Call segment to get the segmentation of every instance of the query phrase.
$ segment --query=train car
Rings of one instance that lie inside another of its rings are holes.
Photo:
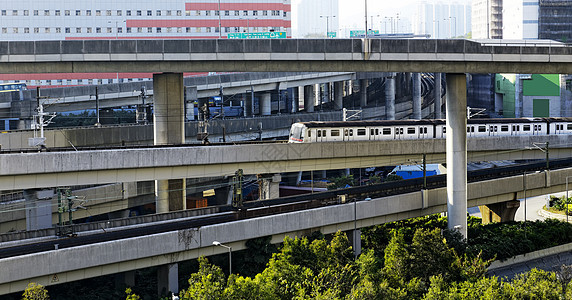
[[[9,92],[20,91],[27,90],[27,85],[24,83],[4,83],[0,84],[0,93]]]
[[[290,131],[289,143],[297,143],[356,141],[391,140],[419,139],[446,138],[446,125],[445,120],[389,120],[387,121],[366,121],[302,122],[293,124]],[[467,137],[530,135],[572,134],[572,118],[521,118],[517,119],[470,119],[467,123]]]

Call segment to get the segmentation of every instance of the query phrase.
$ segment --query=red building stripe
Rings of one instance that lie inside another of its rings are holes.
[[[126,27],[141,27],[143,28],[148,27],[219,27],[219,19],[207,19],[197,20],[184,19],[180,20],[126,20]],[[273,19],[256,19],[251,19],[246,20],[234,19],[221,19],[221,27],[247,27],[247,25],[250,27],[282,27],[291,28],[291,20]]]
[[[240,11],[247,10],[251,11],[256,10],[275,10],[291,12],[291,5],[280,3],[220,3],[220,11],[231,10],[238,10]],[[185,8],[187,11],[208,10],[212,10],[214,11],[219,10],[219,3],[202,3],[185,3]]]
[[[69,80],[90,79],[116,79],[117,77],[122,78],[152,78],[154,73],[44,73],[39,74],[0,74],[0,80],[6,81],[23,80],[56,80],[65,79]],[[205,76],[209,73],[203,72],[188,72],[183,74],[183,76],[188,77]]]

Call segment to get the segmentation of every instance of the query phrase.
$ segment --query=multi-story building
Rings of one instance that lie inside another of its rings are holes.
[[[198,1],[184,0],[126,0],[122,1],[108,0],[95,1],[87,0],[63,0],[41,1],[22,0],[20,1],[3,1],[0,11],[0,41],[46,40],[126,39],[180,39],[203,38],[227,38],[228,34],[259,32],[285,32],[287,37],[291,37],[291,0],[202,0]],[[97,74],[5,75],[0,75],[0,81],[22,81],[32,85],[70,85],[130,81],[150,78],[152,74],[113,74]]]
[[[334,33],[339,34],[339,11],[338,0],[303,0],[297,5],[296,27],[294,35],[299,38],[310,37],[325,37],[327,31],[330,32],[330,37]]]
[[[472,0],[472,38],[479,39],[503,39],[503,0]]]
[[[538,0],[528,0],[525,2],[521,0],[504,0],[503,6],[505,9],[502,18],[505,25],[502,38],[507,39],[538,39],[538,28],[539,6]]]
[[[429,34],[434,38],[451,38],[466,35],[471,29],[471,6],[462,1],[444,2],[434,2],[422,1],[417,4],[417,9],[415,15],[414,34]]]

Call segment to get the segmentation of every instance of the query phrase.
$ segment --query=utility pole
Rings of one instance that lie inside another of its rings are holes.
[[[243,200],[242,187],[243,175],[243,171],[244,170],[240,169],[235,172],[235,174],[233,178],[232,177],[233,193],[232,204],[233,208],[238,209],[240,209],[239,210],[243,208]]]
[[[100,119],[99,99],[98,92],[98,88],[96,85],[95,89],[95,93],[96,107],[96,121],[95,125],[96,127],[100,127],[101,126]]]

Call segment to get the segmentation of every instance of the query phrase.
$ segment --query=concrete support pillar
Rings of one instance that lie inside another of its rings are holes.
[[[292,102],[291,105],[291,113],[297,113],[299,109],[299,97],[300,95],[299,88],[291,88],[292,94],[291,98],[290,98]]]
[[[334,109],[337,110],[341,110],[343,107],[343,82],[335,82],[334,85]]]
[[[33,230],[52,228],[52,199],[55,195],[53,189],[47,189],[45,190],[24,190],[24,194],[26,209],[26,228],[28,231]]]
[[[271,115],[271,93],[262,93],[260,100],[260,114],[264,116],[268,116]]]
[[[364,108],[365,107],[367,106],[367,94],[368,80],[366,79],[361,79],[360,82],[360,107]]]
[[[441,96],[442,88],[442,73],[435,73],[435,88],[434,93],[435,91],[434,99],[435,97],[434,104],[435,119],[442,119],[441,106],[442,108],[442,100]]]
[[[183,144],[185,140],[184,127],[184,96],[183,73],[169,73],[165,74],[153,74],[154,103],[154,145],[177,144]],[[177,210],[181,210],[186,208],[185,179],[176,179],[172,180],[156,180],[156,213],[162,213]]]
[[[395,120],[395,77],[394,73],[389,73],[389,75],[386,79],[385,86],[385,105],[386,119],[389,120]]]
[[[160,295],[165,294],[170,296],[170,292],[175,293],[175,294],[179,292],[178,279],[178,263],[172,263],[174,264],[163,265],[158,267],[157,273],[158,283],[158,294]]]
[[[115,275],[115,289],[118,291],[123,293],[127,287],[134,287],[135,285],[135,271],[127,271],[129,272],[124,272],[116,274]]]
[[[451,230],[458,230],[466,239],[467,235],[467,147],[466,128],[467,120],[466,79],[466,74],[447,74],[447,87],[446,107],[447,111],[446,120],[446,151],[447,173],[447,194],[448,228]]]
[[[279,185],[282,179],[281,174],[275,174],[273,175],[265,175],[260,179],[261,181],[259,186],[260,190],[260,200],[265,200],[270,199],[279,198]]]
[[[516,200],[513,200],[505,202],[491,204],[484,206],[478,206],[482,216],[482,223],[487,224],[495,222],[505,222],[514,221],[515,216],[516,212],[520,206],[520,201]]]
[[[522,81],[520,78],[519,74],[516,74],[515,85],[515,118],[528,117],[533,117],[531,116],[523,116],[522,111],[523,113],[523,104],[522,99],[523,101],[522,94]]]
[[[419,73],[413,73],[411,74],[412,78],[412,90],[413,106],[412,119],[418,120],[422,119],[421,112],[422,103],[421,98],[421,74]]]
[[[314,85],[309,85],[304,87],[304,110],[307,112],[314,112],[315,100]]]

